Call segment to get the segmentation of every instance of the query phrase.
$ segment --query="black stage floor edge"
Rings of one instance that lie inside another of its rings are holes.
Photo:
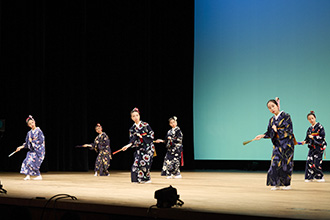
[[[80,203],[79,201],[69,201],[71,200],[51,202],[46,205],[47,200],[38,198],[32,199],[8,198],[0,197],[0,220],[16,220],[20,219],[29,220],[36,219],[45,220],[43,219],[52,220],[56,219],[63,220],[76,220],[95,219],[99,220],[112,219],[125,220],[132,219],[136,220],[149,219],[157,219],[161,220],[174,219],[201,219],[205,220],[220,219],[245,219],[249,220],[256,219],[256,220],[261,219],[278,220],[279,218],[266,217],[224,214],[218,213],[211,213],[201,212],[182,210],[176,207],[172,208],[160,208],[154,207],[150,208],[130,207],[126,207],[110,205]]]
[[[161,220],[178,219],[188,219],[192,220],[197,219],[209,220],[218,219],[226,219],[230,220],[235,219],[243,219],[250,220],[254,219],[259,220],[259,219],[278,220],[278,218],[253,216],[237,215],[191,211],[183,210],[178,207],[168,208],[160,208],[154,207],[150,208],[132,207],[125,207],[121,206],[80,203],[79,201],[65,200],[48,202],[43,198],[28,199],[16,198],[10,198],[0,197],[0,220],[16,220],[20,219],[29,220],[33,220],[37,219],[44,220],[84,220],[89,219],[106,220],[111,219],[126,220],[130,219],[139,220],[157,219]]]

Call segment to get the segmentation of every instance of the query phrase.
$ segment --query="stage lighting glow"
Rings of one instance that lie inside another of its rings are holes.
[[[194,98],[193,102],[194,126],[194,156],[196,160],[269,160],[272,152],[272,144],[270,140],[259,140],[244,146],[242,142],[253,139],[256,135],[266,132],[268,122],[272,115],[268,110],[266,104],[268,100],[277,97],[281,98],[281,109],[290,114],[293,124],[294,135],[298,141],[303,141],[306,136],[306,131],[310,125],[306,117],[311,110],[315,111],[317,119],[324,127],[326,131],[330,128],[329,100],[330,88],[329,60],[330,54],[330,1],[289,0],[195,0],[195,34],[194,57]],[[308,152],[308,146],[295,146],[294,160],[306,160]]]

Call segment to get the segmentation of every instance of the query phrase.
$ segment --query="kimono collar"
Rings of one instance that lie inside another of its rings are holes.
[[[280,116],[283,111],[282,111],[277,115],[278,116],[274,115],[275,120],[277,120],[279,116]]]
[[[141,120],[138,124],[134,123],[134,124],[136,127],[136,128],[140,130],[142,128],[141,124]]]
[[[312,126],[313,128],[319,123],[317,122],[313,125]]]
[[[37,127],[33,130],[32,128],[31,131],[33,133],[34,133],[40,128],[38,127]]]
[[[176,127],[171,129],[174,134],[175,132],[175,131],[179,130],[179,127],[177,125]]]

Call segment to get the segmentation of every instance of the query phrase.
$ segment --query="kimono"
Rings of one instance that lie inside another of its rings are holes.
[[[110,167],[111,151],[110,144],[110,140],[106,133],[104,132],[101,133],[103,134],[99,134],[95,139],[93,144],[92,145],[92,149],[93,149],[97,152],[99,152],[95,162],[95,167],[94,171],[96,172],[99,171],[99,175],[102,176],[107,176],[109,173],[108,168]]]
[[[131,182],[142,183],[146,182],[150,180],[150,171],[153,159],[155,148],[153,142],[154,137],[154,133],[149,124],[141,121],[138,125],[134,124],[129,131],[129,136],[130,140],[129,143],[132,143],[132,147],[135,148],[134,157],[134,162],[131,168]],[[137,134],[141,134],[142,138],[138,137]]]
[[[291,182],[291,178],[293,169],[294,143],[293,128],[291,118],[289,114],[282,111],[277,117],[274,116],[269,120],[269,124],[264,138],[271,138],[273,145],[273,150],[271,160],[271,165],[268,171],[267,178],[267,185],[274,186],[289,186]],[[276,133],[272,128],[273,124],[278,128]]]
[[[308,128],[305,140],[308,145],[309,149],[308,155],[306,163],[305,174],[305,179],[307,180],[318,179],[322,179],[324,175],[322,171],[322,159],[324,151],[326,148],[327,144],[325,140],[325,131],[323,127],[320,123],[316,123],[315,125]],[[313,136],[313,139],[309,138],[309,134]]]
[[[182,143],[183,135],[179,127],[175,127],[174,129],[170,129],[167,133],[165,140],[167,140],[166,149],[167,147],[167,152],[165,156],[161,174],[163,176],[171,176],[171,175],[175,176],[179,176],[180,174],[180,162],[182,166],[183,165],[182,156],[183,151],[183,147]],[[171,137],[171,140],[168,139],[168,137]]]
[[[23,162],[21,168],[20,173],[27,175],[36,176],[40,176],[40,172],[39,170],[42,163],[45,157],[45,138],[43,133],[39,127],[36,127],[35,130],[30,130],[27,134],[25,141],[24,145],[23,143],[24,148],[30,149],[27,153],[26,157]]]

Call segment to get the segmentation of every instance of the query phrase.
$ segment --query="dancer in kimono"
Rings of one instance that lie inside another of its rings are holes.
[[[172,128],[167,133],[165,140],[158,139],[154,142],[157,143],[166,142],[167,153],[166,154],[164,160],[161,174],[162,176],[166,176],[167,179],[174,178],[182,178],[180,171],[180,163],[183,167],[183,144],[182,146],[183,135],[180,129],[177,125],[177,118],[178,117],[174,116],[169,119],[169,124]]]
[[[99,152],[95,162],[95,166],[94,170],[95,172],[94,176],[99,176],[97,175],[104,176],[110,176],[110,174],[108,170],[110,166],[111,155],[110,140],[106,133],[102,131],[102,126],[98,123],[95,127],[96,132],[99,134],[95,139],[93,144],[84,144],[83,147],[90,147],[96,151],[97,152]]]
[[[291,189],[291,180],[293,168],[294,145],[294,141],[293,128],[291,118],[289,114],[282,111],[280,111],[280,102],[278,98],[267,101],[267,106],[269,110],[274,116],[270,118],[267,130],[264,134],[257,135],[255,139],[259,140],[262,138],[270,138],[273,144],[273,151],[271,159],[271,165],[268,171],[267,178],[267,185],[273,186],[270,190],[277,190],[282,189],[286,190]]]
[[[314,180],[318,182],[325,182],[324,175],[322,171],[322,159],[324,151],[326,148],[327,144],[325,140],[325,131],[323,126],[318,122],[316,122],[316,117],[314,111],[312,111],[306,116],[311,125],[307,131],[306,137],[302,144],[308,144],[309,151],[306,163],[305,174],[305,182],[310,182]]]
[[[27,153],[26,157],[23,162],[21,168],[20,173],[24,174],[27,176],[23,179],[26,180],[30,180],[31,176],[37,176],[32,180],[42,180],[42,177],[39,170],[42,163],[45,157],[45,138],[43,133],[39,127],[36,127],[36,123],[32,116],[30,114],[26,121],[27,124],[31,129],[27,134],[24,144],[16,149],[16,152],[22,150],[20,149],[26,148],[29,150]]]
[[[150,172],[151,167],[153,159],[155,148],[153,142],[154,137],[154,133],[149,124],[140,120],[140,113],[138,108],[134,108],[131,112],[131,118],[134,122],[133,126],[129,130],[129,144],[123,147],[122,150],[124,151],[131,147],[135,148],[134,158],[134,162],[131,168],[131,183],[151,183]]]

